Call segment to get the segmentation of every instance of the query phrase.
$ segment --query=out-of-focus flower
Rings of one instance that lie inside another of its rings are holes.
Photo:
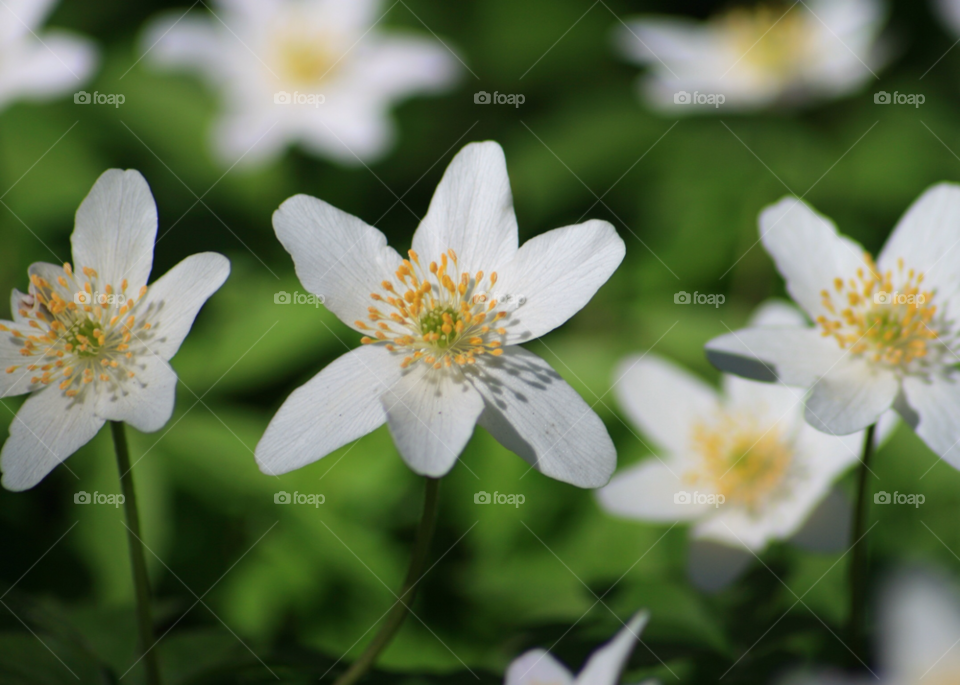
[[[450,85],[460,73],[455,56],[439,41],[397,31],[383,31],[378,26],[383,14],[381,0],[218,0],[212,17],[192,12],[163,15],[149,23],[142,44],[152,62],[163,67],[184,67],[200,73],[222,94],[225,112],[215,131],[215,150],[225,162],[263,163],[280,154],[289,144],[298,143],[311,152],[349,165],[372,160],[388,150],[395,134],[388,110],[393,103],[418,92],[438,91]]]
[[[147,183],[137,171],[113,169],[103,173],[79,208],[71,241],[75,266],[34,263],[29,270],[31,283],[28,293],[12,291],[13,321],[0,321],[0,397],[32,393],[18,412],[0,456],[4,488],[21,491],[33,487],[61,462],[91,440],[107,420],[125,422],[144,432],[158,431],[171,417],[178,377],[167,362],[175,355],[203,304],[226,281],[230,266],[226,258],[213,252],[189,256],[148,289],[157,225],[157,208]]]
[[[858,243],[839,235],[834,224],[796,198],[788,197],[762,211],[760,218],[761,239],[786,281],[787,291],[817,325],[813,327],[791,326],[736,331],[710,341],[705,348],[708,359],[721,370],[753,379],[812,389],[806,399],[805,419],[817,429],[838,435],[861,431],[892,406],[931,448],[957,469],[960,464],[960,378],[956,366],[960,362],[956,299],[960,286],[960,185],[942,184],[930,188],[907,210],[875,262]]]
[[[90,76],[97,63],[97,49],[92,41],[62,29],[42,30],[41,26],[53,8],[56,0],[4,0],[0,5],[0,109],[17,99],[40,100],[59,96],[81,87]]]
[[[546,650],[537,649],[526,652],[511,663],[505,675],[505,685],[617,685],[624,667],[650,616],[646,611],[640,611],[618,633],[613,640],[596,650],[589,658],[580,673],[576,676]]]
[[[762,4],[754,8],[736,8],[702,22],[679,18],[637,18],[616,33],[619,47],[628,58],[650,67],[650,72],[639,80],[642,94],[651,106],[674,114],[726,110],[755,110],[777,105],[797,105],[813,100],[833,98],[854,91],[870,79],[884,61],[876,42],[885,18],[884,5],[877,0],[809,0],[797,3]]]
[[[602,507],[617,515],[651,521],[688,521],[693,523],[692,536],[759,553],[771,541],[787,539],[797,532],[820,501],[827,495],[837,477],[857,461],[863,438],[861,433],[837,438],[815,430],[803,421],[803,392],[784,386],[758,383],[724,375],[720,395],[704,382],[663,359],[650,355],[623,360],[616,376],[621,379],[616,388],[622,406],[634,422],[663,450],[663,454],[620,472],[597,494]],[[773,302],[764,305],[753,318],[752,326],[803,325],[803,317],[797,310],[783,303]]]
[[[388,245],[382,232],[316,198],[299,194],[283,203],[273,217],[277,237],[292,256],[301,283],[347,325],[364,334],[363,346],[342,356],[290,396],[270,424],[255,453],[263,472],[274,475],[299,468],[387,423],[402,458],[419,474],[438,478],[451,470],[478,422],[498,440],[548,476],[584,487],[605,485],[615,467],[615,449],[600,418],[543,359],[517,346],[555,329],[581,309],[620,264],[626,246],[609,223],[596,220],[550,231],[518,247],[518,233],[504,155],[498,143],[468,144],[451,162],[415,235],[406,260]]]
[[[936,12],[953,34],[960,35],[960,0],[933,0],[933,5]]]

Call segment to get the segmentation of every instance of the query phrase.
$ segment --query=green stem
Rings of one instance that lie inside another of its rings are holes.
[[[866,540],[862,539],[867,519],[869,462],[873,453],[876,423],[866,428],[861,459],[861,465],[858,475],[858,491],[852,531],[853,557],[850,567],[850,596],[849,633],[852,652],[859,658],[864,658],[863,647],[864,623],[868,573],[868,560]]]
[[[335,681],[333,685],[353,685],[371,668],[379,655],[391,641],[403,622],[416,595],[416,587],[426,564],[429,548],[436,524],[439,499],[439,479],[426,478],[424,504],[421,519],[417,530],[407,575],[397,600],[379,631],[365,650],[346,672]]]
[[[160,685],[159,667],[154,646],[150,601],[150,589],[140,528],[138,511],[124,423],[120,422],[111,422],[111,429],[116,452],[127,523],[128,541],[136,598],[140,648],[145,666],[147,685]]]

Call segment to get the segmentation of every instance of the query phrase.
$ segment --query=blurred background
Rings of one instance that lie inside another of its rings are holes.
[[[13,102],[0,115],[0,291],[26,287],[30,262],[67,260],[74,212],[100,173],[111,167],[140,169],[152,188],[161,217],[154,278],[193,252],[215,250],[230,256],[234,273],[204,309],[173,365],[182,380],[172,423],[155,435],[130,434],[153,585],[161,658],[170,683],[310,682],[358,656],[402,580],[422,499],[422,482],[400,460],[385,428],[301,470],[276,479],[259,473],[252,453],[271,416],[290,393],[359,340],[321,306],[275,304],[275,293],[304,291],[271,227],[271,213],[293,193],[313,194],[379,228],[403,251],[452,155],[470,140],[496,139],[505,149],[522,240],[587,217],[609,220],[628,244],[624,264],[578,317],[528,348],[546,358],[605,420],[624,466],[649,455],[608,392],[619,357],[652,348],[715,383],[701,348],[708,339],[743,325],[755,304],[784,292],[771,260],[756,243],[758,211],[793,190],[875,254],[906,207],[931,183],[960,178],[960,49],[949,50],[957,38],[926,2],[893,1],[883,36],[890,47],[889,64],[857,92],[801,108],[694,116],[654,113],[637,94],[638,68],[617,53],[612,35],[622,19],[655,12],[706,18],[731,3],[603,0],[409,0],[384,6],[381,27],[441,37],[468,67],[446,92],[411,98],[394,108],[397,142],[379,161],[345,167],[293,148],[262,167],[229,169],[211,157],[209,139],[220,108],[218,95],[193,76],[153,69],[141,58],[143,24],[162,10],[186,9],[189,3],[64,0],[46,23],[82,33],[99,43],[102,61],[83,90],[125,95],[121,106],[78,106],[69,91],[48,103]],[[628,666],[628,683],[652,676],[670,682],[731,682],[769,682],[805,664],[845,665],[850,657],[836,636],[846,619],[848,558],[774,544],[733,586],[710,596],[686,580],[687,530],[614,519],[599,510],[593,493],[547,479],[479,429],[443,485],[438,534],[414,610],[371,679],[386,682],[499,682],[508,662],[530,647],[548,648],[574,670],[637,609],[648,607],[653,616]],[[74,492],[119,492],[112,446],[104,431],[67,463],[79,479],[61,466],[29,493],[0,492],[0,613],[0,683],[70,683],[113,682],[134,663],[135,638],[132,591],[122,509],[74,505]],[[907,560],[958,571],[960,476],[902,426],[878,453],[874,467],[886,490],[925,494],[922,507],[871,507],[870,558],[874,577]],[[880,91],[924,94],[923,106],[877,106],[873,94]],[[676,305],[677,291],[725,294],[720,307]],[[278,491],[325,495],[319,507],[275,505]],[[478,491],[525,495],[518,507],[476,505]],[[478,91],[524,95],[521,106],[475,104]],[[4,435],[21,399],[2,400],[0,435]],[[852,493],[852,473],[840,485]],[[135,667],[122,682],[142,677]]]

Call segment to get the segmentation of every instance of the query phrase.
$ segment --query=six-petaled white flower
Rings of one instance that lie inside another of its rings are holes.
[[[287,200],[273,216],[277,237],[292,256],[300,282],[345,323],[364,335],[363,346],[344,355],[291,395],[271,423],[255,452],[261,469],[268,474],[284,473],[308,464],[386,423],[403,458],[416,473],[437,478],[450,471],[478,422],[507,447],[553,478],[588,487],[604,485],[615,467],[615,449],[600,418],[544,360],[516,345],[550,332],[583,307],[622,261],[626,246],[609,223],[596,220],[550,231],[518,247],[518,232],[504,156],[499,144],[488,142],[467,145],[450,164],[415,235],[407,259],[388,246],[382,232],[320,200],[302,194]]]
[[[22,99],[34,100],[55,97],[79,88],[89,77],[97,63],[97,50],[92,42],[73,33],[60,29],[41,31],[41,26],[55,4],[55,0],[4,0],[0,5],[0,110],[11,101]]]
[[[811,389],[806,399],[805,419],[820,431],[840,435],[856,432],[877,421],[880,415],[892,406],[931,448],[955,467],[960,466],[960,379],[956,367],[960,359],[957,298],[960,282],[956,266],[960,255],[960,186],[942,183],[927,191],[906,211],[875,262],[858,243],[840,235],[831,222],[791,196],[764,210],[760,217],[761,239],[786,281],[787,291],[816,324],[731,332],[706,344],[709,361],[722,370],[755,379]]]
[[[598,649],[590,656],[580,673],[575,675],[547,651],[540,649],[531,650],[514,660],[508,668],[505,679],[505,685],[617,685],[625,665],[650,615],[644,610],[634,616],[618,633],[611,641]]]
[[[638,18],[617,31],[617,41],[623,53],[633,60],[650,67],[650,72],[639,80],[642,93],[651,106],[674,114],[717,111],[718,95],[722,95],[720,110],[754,110],[776,105],[793,105],[816,99],[832,98],[851,92],[870,80],[882,61],[876,42],[886,13],[878,0],[809,0],[787,5],[762,4],[754,8],[734,8],[703,23],[681,18]]]
[[[176,354],[203,303],[222,285],[229,273],[229,260],[216,253],[200,253],[184,260],[150,287],[146,285],[151,271],[157,224],[156,207],[148,185],[138,171],[113,169],[103,173],[78,209],[72,241],[73,264],[34,263],[29,269],[30,285],[27,294],[14,290],[11,302],[13,321],[0,321],[0,398],[32,392],[15,418],[0,457],[4,488],[20,491],[34,486],[61,462],[93,438],[106,421],[123,421],[144,432],[158,431],[172,414],[177,376],[167,362]]]
[[[377,27],[384,9],[380,0],[218,0],[212,17],[178,13],[162,17],[149,24],[142,46],[151,60],[161,66],[186,67],[198,72],[223,94],[226,113],[215,133],[215,150],[231,165],[241,157],[248,164],[263,163],[280,154],[287,145],[297,142],[310,152],[348,164],[371,160],[383,154],[392,144],[393,128],[389,113],[390,104],[414,93],[440,90],[451,84],[459,73],[457,60],[439,41],[397,31],[383,31]]]

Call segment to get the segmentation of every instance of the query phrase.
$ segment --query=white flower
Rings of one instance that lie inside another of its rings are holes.
[[[613,640],[596,650],[589,658],[580,673],[575,676],[548,652],[540,649],[531,650],[519,657],[509,665],[505,678],[505,685],[617,685],[620,679],[621,673],[649,617],[648,612],[640,611],[618,633]]]
[[[31,393],[12,424],[0,458],[4,488],[21,491],[33,487],[56,466],[95,436],[106,420],[123,421],[144,432],[158,431],[172,414],[177,376],[166,361],[175,355],[204,302],[222,285],[229,273],[229,261],[217,253],[191,255],[147,289],[157,227],[157,210],[147,183],[137,171],[111,169],[102,175],[78,209],[71,242],[74,266],[34,263],[29,270],[31,284],[27,294],[14,290],[12,298],[13,321],[0,321],[0,397]]]
[[[651,106],[677,114],[724,110],[756,110],[779,104],[798,104],[808,100],[832,98],[854,91],[873,77],[871,70],[879,69],[881,60],[875,45],[884,20],[884,7],[878,0],[809,0],[784,6],[762,4],[754,8],[734,8],[705,22],[676,18],[642,18],[631,22],[616,35],[622,52],[636,62],[650,66],[651,72],[640,80],[641,91]]]
[[[89,77],[97,62],[97,52],[93,42],[61,29],[42,31],[41,26],[55,4],[55,0],[4,0],[0,5],[0,108],[17,99],[44,99],[77,90]]]
[[[316,198],[300,195],[285,201],[273,217],[278,238],[293,258],[300,281],[346,324],[365,334],[363,346],[339,358],[289,398],[272,421],[255,452],[262,472],[276,474],[299,468],[386,423],[403,458],[416,473],[438,478],[451,469],[478,422],[504,445],[553,478],[589,487],[604,485],[615,467],[615,449],[600,419],[544,360],[516,345],[552,331],[584,306],[620,263],[626,248],[610,224],[596,220],[551,231],[518,247],[518,234],[504,156],[496,142],[468,144],[451,162],[416,233],[407,260],[387,245],[382,232]]]
[[[724,375],[721,393],[675,365],[648,353],[643,357],[630,357],[621,362],[616,377],[621,379],[616,387],[621,405],[635,423],[664,452],[618,474],[597,495],[602,506],[613,514],[650,521],[690,521],[693,537],[759,553],[771,541],[787,539],[797,532],[840,474],[856,461],[863,442],[860,433],[839,438],[816,431],[803,421],[803,393],[785,386],[752,382]],[[804,319],[794,308],[775,302],[760,308],[753,321],[753,326],[801,325]]]
[[[812,389],[806,399],[805,419],[818,430],[838,435],[856,432],[873,423],[892,406],[931,448],[955,467],[960,467],[960,383],[955,366],[960,363],[956,298],[960,285],[960,186],[942,183],[926,191],[905,213],[875,262],[854,240],[840,236],[832,223],[795,198],[788,197],[762,211],[760,218],[761,239],[786,281],[787,291],[817,325],[731,332],[706,344],[707,358],[721,370],[759,380]]]
[[[299,143],[310,152],[348,164],[371,160],[388,150],[394,136],[389,111],[391,104],[412,94],[440,90],[451,84],[459,73],[457,60],[439,41],[397,31],[384,31],[377,27],[384,11],[381,0],[218,0],[213,17],[175,12],[149,23],[142,46],[151,60],[162,66],[192,68],[223,93],[226,112],[215,132],[215,150],[226,162],[263,163],[279,155],[290,144]]]

